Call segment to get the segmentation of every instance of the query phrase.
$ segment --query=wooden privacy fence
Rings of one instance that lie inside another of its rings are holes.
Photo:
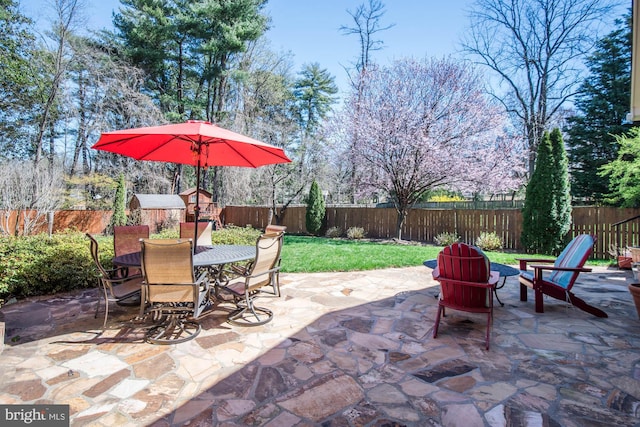
[[[464,242],[473,243],[481,232],[494,232],[503,239],[505,250],[523,251],[520,245],[520,235],[522,227],[522,217],[519,209],[472,210],[460,209],[412,209],[409,214],[402,233],[403,239],[431,243],[438,234],[445,232],[456,232]],[[640,209],[625,209],[606,207],[574,207],[572,213],[571,236],[582,233],[594,234],[598,238],[593,256],[602,259],[609,258],[609,249],[615,247],[640,246],[640,217],[627,222],[622,222],[640,215]],[[362,227],[370,238],[390,239],[396,237],[396,210],[391,208],[357,207],[327,207],[327,227],[339,227],[344,233],[351,227]],[[109,211],[57,211],[54,216],[53,230],[57,231],[72,228],[91,233],[103,233],[113,214]],[[248,225],[262,229],[268,224],[269,208],[250,206],[227,206],[222,210],[223,223],[244,226]],[[287,226],[287,233],[306,233],[305,219],[306,207],[289,207],[286,212],[281,225]],[[146,216],[142,219],[153,231],[165,217],[159,214],[155,216]],[[42,224],[39,231],[47,232],[47,224]]]
[[[522,217],[520,209],[469,210],[459,209],[411,209],[402,232],[403,239],[432,243],[437,235],[444,232],[456,232],[464,242],[474,242],[481,232],[494,232],[502,238],[506,250],[522,251],[520,244],[520,236],[522,229]],[[573,207],[570,236],[582,233],[597,235],[594,257],[602,259],[609,258],[610,247],[640,246],[640,218],[617,226],[615,224],[640,214],[640,209],[624,209],[608,207]],[[329,207],[327,212],[327,227],[339,227],[344,232],[351,227],[362,227],[370,238],[390,239],[396,237],[397,214],[393,208]],[[267,224],[269,216],[269,209],[265,207],[235,206],[227,206],[224,211],[224,223],[242,226],[250,225],[256,228],[264,228]],[[306,207],[289,207],[281,224],[286,226],[289,233],[302,233],[306,232],[305,221]]]

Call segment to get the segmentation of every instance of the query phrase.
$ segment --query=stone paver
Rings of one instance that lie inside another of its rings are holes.
[[[136,307],[113,307],[109,329],[101,334],[101,316],[94,318],[96,290],[19,302],[1,308],[6,327],[0,374],[0,403],[69,403],[72,425],[119,426],[370,426],[640,426],[640,325],[627,285],[632,279],[631,272],[601,267],[580,276],[575,293],[610,314],[608,319],[599,319],[554,299],[545,299],[545,314],[535,314],[531,294],[528,302],[520,302],[517,278],[510,278],[499,294],[505,306],[496,305],[490,352],[484,349],[485,317],[450,310],[442,321],[437,339],[431,338],[438,290],[428,268],[420,267],[349,273],[281,274],[282,298],[265,298],[260,302],[276,313],[272,323],[254,328],[234,327],[224,321],[229,308],[222,303],[199,319],[203,330],[196,339],[175,346],[154,346],[143,341],[146,322],[129,322],[137,313]]]

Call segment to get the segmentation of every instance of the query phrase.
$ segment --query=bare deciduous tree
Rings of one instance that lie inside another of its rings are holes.
[[[368,4],[362,4],[357,7],[355,11],[347,11],[353,21],[353,26],[341,26],[340,30],[347,35],[355,34],[359,39],[359,44],[360,52],[355,67],[357,75],[366,70],[371,62],[370,56],[372,51],[381,50],[384,44],[382,40],[374,38],[377,33],[390,29],[394,26],[393,24],[382,26],[381,20],[385,13],[385,4],[378,0],[368,0]],[[351,78],[353,86],[357,86],[357,80],[359,76],[355,78]]]
[[[93,171],[113,174],[124,173],[128,181],[137,185],[137,192],[169,191],[173,165],[160,163],[138,162],[122,156],[90,150],[90,146],[99,138],[101,131],[147,126],[164,122],[161,112],[150,97],[141,90],[144,79],[142,71],[123,62],[109,52],[105,46],[99,42],[76,37],[71,37],[70,44],[73,54],[73,60],[69,73],[69,82],[65,87],[65,115],[71,119],[59,124],[63,134],[75,134],[73,141],[64,151],[70,154],[67,164],[70,177],[80,174],[87,175]]]
[[[38,165],[43,154],[43,147],[45,134],[48,130],[50,141],[54,141],[55,136],[52,132],[55,126],[55,109],[59,102],[60,92],[65,80],[70,61],[69,48],[69,40],[75,26],[79,24],[83,4],[82,0],[53,0],[55,19],[52,25],[52,29],[48,38],[55,44],[55,48],[46,51],[43,62],[40,66],[49,72],[49,81],[42,87],[42,103],[37,118],[37,132],[33,143],[34,159],[34,165]],[[53,145],[48,154],[49,161],[52,162],[55,152]]]
[[[347,11],[353,20],[353,27],[342,26],[341,31],[346,35],[354,34],[358,36],[359,42],[360,53],[355,65],[356,74],[354,77],[348,69],[347,71],[353,90],[360,95],[362,88],[362,81],[363,77],[371,63],[371,52],[382,49],[384,43],[382,40],[373,38],[378,33],[393,28],[393,24],[385,26],[381,26],[381,20],[385,13],[385,4],[378,0],[368,0],[368,5],[362,4],[354,11]],[[348,191],[351,203],[355,203],[356,199],[356,183],[357,167],[354,158],[355,155],[356,135],[351,135],[351,143],[348,153],[349,164],[348,181],[350,187]]]
[[[529,174],[533,171],[537,147],[540,139],[564,104],[574,96],[581,81],[580,72],[584,55],[593,46],[596,27],[612,8],[612,2],[607,0],[476,0],[470,14],[471,21],[470,30],[463,44],[463,49],[478,58],[479,62],[497,74],[501,85],[492,92],[511,115],[517,119],[527,140],[529,152]]]
[[[0,209],[2,209],[2,215],[0,219],[0,232],[5,235],[29,235],[46,221],[48,214],[57,210],[62,202],[63,177],[62,168],[58,165],[35,167],[30,163],[16,161],[0,164]],[[16,220],[13,224],[11,220],[12,212],[16,212]]]

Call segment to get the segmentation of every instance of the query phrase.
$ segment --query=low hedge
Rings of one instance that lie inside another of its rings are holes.
[[[82,232],[67,232],[54,235],[50,237],[46,234],[22,237],[4,237],[0,239],[0,304],[12,297],[19,299],[32,296],[53,294],[60,292],[96,286],[96,269],[89,250],[89,242]],[[111,247],[111,257],[113,252]]]
[[[11,298],[20,299],[33,296],[48,295],[63,292],[94,287],[97,283],[98,272],[92,259],[89,248],[89,241],[81,231],[64,231],[50,237],[46,234],[22,237],[0,237],[0,307]],[[212,233],[213,244],[254,244],[261,231],[255,229],[230,226]],[[111,268],[111,260],[113,256],[113,241],[111,236],[95,236],[99,243],[99,251],[102,265],[106,268]],[[153,238],[178,238],[178,231],[167,231]]]

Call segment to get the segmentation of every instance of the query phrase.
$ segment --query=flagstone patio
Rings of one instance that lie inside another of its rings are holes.
[[[54,298],[29,300],[5,306],[0,312],[6,324],[5,344],[0,357],[0,403],[29,404],[41,403],[70,404],[72,426],[459,426],[640,426],[640,323],[626,285],[632,281],[631,272],[602,267],[580,276],[575,293],[606,311],[610,318],[600,319],[553,299],[545,299],[545,314],[535,314],[532,299],[520,303],[517,278],[511,277],[498,293],[505,306],[496,305],[490,352],[484,349],[485,317],[450,311],[441,324],[438,339],[431,338],[439,288],[426,267],[418,267],[349,273],[282,274],[282,298],[265,298],[261,304],[274,310],[275,319],[267,325],[251,328],[232,327],[225,322],[226,310],[224,303],[200,319],[203,329],[198,338],[178,345],[160,346],[143,343],[145,324],[127,322],[138,312],[135,307],[118,307],[110,322],[110,329],[101,335],[102,318],[94,319],[96,290],[90,290]]]

